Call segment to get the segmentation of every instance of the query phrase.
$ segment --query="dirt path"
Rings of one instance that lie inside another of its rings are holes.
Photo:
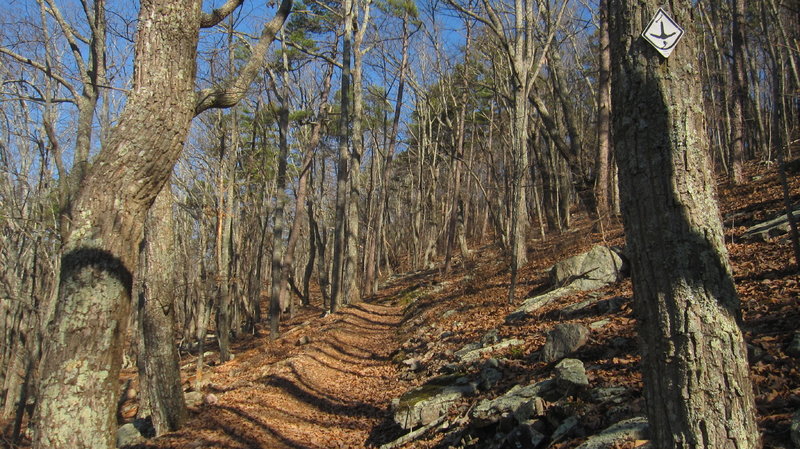
[[[403,387],[396,384],[396,368],[390,360],[390,353],[397,347],[396,330],[402,320],[402,308],[363,303],[327,317],[308,320],[288,332],[279,340],[271,343],[263,339],[255,340],[232,361],[217,368],[209,378],[209,384],[204,390],[206,402],[187,426],[180,431],[149,442],[144,448],[363,448],[385,442],[380,430],[389,427],[390,415],[388,411],[391,399],[402,393]],[[303,337],[308,338],[308,343],[300,344]]]

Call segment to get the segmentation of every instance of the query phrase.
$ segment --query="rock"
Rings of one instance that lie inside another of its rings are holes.
[[[513,387],[506,393],[492,400],[486,399],[479,402],[473,409],[470,414],[476,427],[484,427],[517,415],[518,410],[536,397],[544,397],[553,391],[555,386],[555,380],[547,380],[526,386],[517,385]]]
[[[203,402],[203,394],[198,391],[192,391],[184,394],[185,400],[187,407],[196,407],[200,406]]]
[[[473,351],[481,349],[482,345],[478,342],[474,342],[466,345],[454,353],[455,357],[460,358],[464,356],[464,355]]]
[[[752,365],[764,359],[767,354],[765,350],[761,347],[757,345],[748,343],[747,346],[749,363]]]
[[[790,424],[790,434],[791,440],[793,444],[796,449],[800,449],[800,409],[793,414],[791,423]]]
[[[596,403],[611,402],[618,404],[625,400],[624,396],[628,393],[628,389],[624,387],[602,387],[591,390],[588,395],[590,400]]]
[[[145,440],[140,432],[133,423],[128,423],[118,428],[116,435],[116,446],[121,448],[141,443]]]
[[[492,329],[483,336],[480,341],[482,347],[489,346],[497,343],[500,341],[499,334],[497,329]]]
[[[479,386],[482,390],[489,390],[496,385],[503,376],[501,372],[497,369],[499,366],[499,362],[496,358],[491,358],[484,363],[481,369],[478,380]]]
[[[775,218],[758,224],[747,229],[743,235],[743,239],[754,241],[767,241],[769,238],[783,235],[789,232],[789,227],[788,214],[784,214]],[[793,209],[792,213],[795,219],[800,219],[800,207]]]
[[[302,346],[308,344],[310,341],[309,337],[305,335],[304,335],[297,340],[295,344],[297,346]]]
[[[601,329],[602,328],[611,323],[609,322],[612,322],[608,319],[603,319],[591,323],[589,324],[589,328],[593,330]]]
[[[559,324],[547,334],[546,341],[541,351],[542,360],[548,362],[553,362],[562,358],[577,350],[587,342],[590,331],[584,325],[568,323],[566,324]]]
[[[455,355],[459,358],[462,363],[470,363],[480,359],[485,353],[488,353],[513,346],[518,346],[524,344],[524,341],[517,339],[506,339],[490,346],[481,347],[459,355],[459,350]]]
[[[420,370],[421,369],[421,365],[419,361],[415,358],[410,358],[402,361],[402,364],[408,367],[411,372],[415,372]]]
[[[556,376],[555,380],[559,388],[564,390],[564,394],[568,394],[573,391],[587,387],[589,385],[589,381],[586,375],[584,364],[580,360],[567,358],[558,363],[555,367]]]
[[[502,447],[507,448],[535,448],[541,444],[546,438],[536,427],[540,423],[536,420],[528,420],[521,423],[510,432],[507,436]]]
[[[442,319],[446,319],[457,313],[457,311],[453,309],[445,311],[442,315]]]
[[[422,385],[403,394],[395,403],[394,421],[406,430],[426,425],[436,420],[445,414],[453,403],[465,395],[474,393],[476,389],[475,385],[468,383],[467,379],[458,375],[438,376]]]
[[[619,422],[609,427],[598,434],[590,437],[576,449],[608,449],[614,447],[622,447],[622,443],[632,441],[646,439],[648,428],[648,423],[646,418],[642,417],[636,417]]]
[[[578,419],[574,416],[570,416],[562,422],[556,429],[551,436],[551,442],[554,443],[559,441],[563,438],[569,435],[578,428]]]
[[[796,333],[793,337],[785,351],[787,355],[792,356],[790,357],[800,358],[800,333]]]
[[[511,322],[524,318],[526,315],[530,314],[556,300],[562,297],[575,292],[576,290],[570,286],[566,287],[557,288],[541,295],[525,299],[522,305],[517,309],[506,317],[506,321]]]
[[[596,246],[589,251],[565,260],[554,265],[550,273],[551,279],[556,286],[561,287],[568,285],[576,290],[590,290],[603,287],[622,279],[623,261],[619,254],[608,247],[602,246]]]
[[[209,405],[214,405],[218,403],[219,401],[218,397],[212,393],[210,393],[203,398],[204,402]]]

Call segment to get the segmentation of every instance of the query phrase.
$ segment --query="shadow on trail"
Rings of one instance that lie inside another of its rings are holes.
[[[264,385],[282,390],[286,394],[302,402],[320,410],[326,412],[339,416],[355,417],[364,416],[378,416],[382,414],[382,410],[369,404],[357,402],[349,403],[343,403],[316,392],[305,390],[301,381],[278,375],[270,375],[262,380]]]

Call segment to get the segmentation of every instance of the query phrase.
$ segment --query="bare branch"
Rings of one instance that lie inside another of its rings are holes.
[[[287,39],[285,39],[285,44],[307,55],[312,57],[321,59],[328,63],[337,67],[341,69],[341,62],[337,61],[332,57],[322,53],[318,53],[301,45],[301,44],[295,42]]]
[[[219,8],[215,9],[210,13],[205,13],[202,15],[200,24],[201,28],[209,28],[215,26],[227,17],[242,4],[245,0],[227,0],[226,3]]]
[[[83,82],[85,84],[91,83],[87,76],[87,68],[79,47],[76,41],[78,35],[74,29],[64,18],[60,11],[52,0],[44,0],[48,6],[48,11],[53,17],[59,25],[64,35],[68,42]],[[85,39],[80,39],[84,44],[89,42]]]
[[[36,61],[16,53],[5,47],[0,47],[0,53],[4,54],[20,62],[40,71],[63,86],[70,91],[76,99],[78,96],[78,92],[65,78],[55,73],[43,63]]]
[[[208,109],[215,108],[228,108],[237,104],[244,96],[262,65],[270,44],[274,41],[277,33],[281,28],[291,11],[292,5],[292,0],[282,0],[281,4],[273,19],[265,25],[259,40],[253,48],[250,57],[235,79],[229,80],[225,86],[219,86],[203,89],[196,94],[195,116]]]

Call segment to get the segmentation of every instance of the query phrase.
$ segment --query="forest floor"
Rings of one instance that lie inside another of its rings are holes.
[[[330,316],[318,305],[302,309],[282,325],[282,337],[270,342],[265,333],[236,342],[233,361],[214,365],[215,354],[210,357],[202,388],[202,401],[191,408],[191,419],[183,429],[143,443],[135,448],[350,448],[379,447],[404,433],[392,420],[392,400],[437,374],[454,359],[454,352],[493,330],[502,338],[518,338],[525,343],[490,355],[501,360],[502,380],[490,390],[462,399],[451,408],[448,422],[403,448],[454,447],[443,439],[448,426],[456,426],[480,398],[498,396],[515,384],[528,384],[551,377],[553,366],[533,356],[544,343],[546,332],[558,323],[594,324],[588,343],[571,356],[584,362],[591,387],[624,387],[625,397],[621,403],[573,401],[567,411],[578,418],[581,430],[560,441],[551,442],[550,448],[574,448],[589,436],[623,419],[645,413],[630,278],[601,289],[568,295],[511,324],[504,318],[520,304],[508,305],[508,264],[497,248],[474,243],[471,261],[460,261],[448,275],[434,269],[390,277],[379,294]],[[774,165],[749,164],[747,183],[737,187],[721,181],[718,188],[727,244],[737,286],[742,301],[743,329],[750,351],[751,376],[754,383],[760,431],[766,448],[792,448],[788,429],[794,412],[800,408],[800,362],[785,353],[800,326],[800,276],[791,268],[792,254],[786,235],[761,242],[741,238],[747,227],[780,214],[784,205]],[[561,260],[586,251],[595,245],[625,245],[621,224],[614,223],[601,230],[587,218],[577,218],[569,231],[529,241],[528,264],[520,272],[517,302],[547,287],[549,267]],[[564,307],[589,299],[617,299],[621,306],[613,312],[589,308],[579,313],[564,313]],[[186,354],[183,363],[187,389],[194,385],[194,357]],[[800,200],[800,175],[790,175],[794,204]],[[122,416],[130,421],[135,413],[135,399],[122,405]],[[402,361],[413,356],[421,363],[413,371]]]

